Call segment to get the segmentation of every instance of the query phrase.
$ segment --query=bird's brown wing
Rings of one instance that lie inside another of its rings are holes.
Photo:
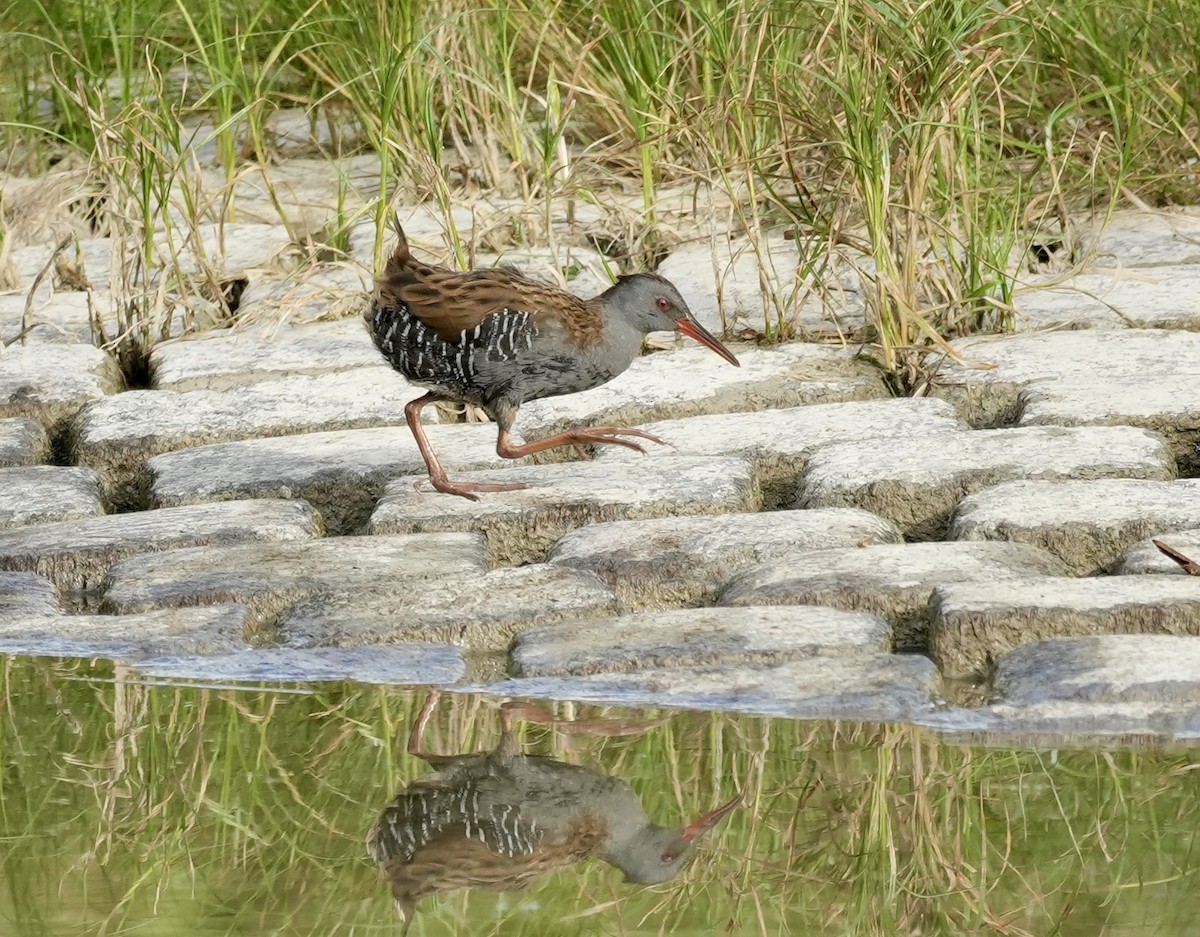
[[[376,301],[387,308],[403,304],[410,313],[448,342],[458,342],[464,333],[470,333],[488,316],[505,311],[530,313],[536,326],[550,319],[559,321],[580,344],[586,345],[595,340],[602,325],[600,317],[589,308],[589,304],[569,293],[502,267],[460,272],[421,262],[412,257],[405,240],[401,240],[376,284]]]

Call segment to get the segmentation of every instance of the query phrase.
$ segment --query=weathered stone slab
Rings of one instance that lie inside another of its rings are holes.
[[[67,615],[52,617],[0,620],[0,652],[69,657],[100,657],[130,661],[145,656],[223,653],[247,648],[245,636],[253,620],[251,611],[238,605],[223,604],[200,608],[179,608],[128,615]]]
[[[51,456],[49,440],[45,430],[40,423],[26,417],[13,417],[0,420],[0,467],[31,465],[47,462]]]
[[[411,642],[398,646],[299,649],[287,648],[263,648],[210,656],[167,656],[138,660],[135,669],[148,676],[215,681],[289,682],[293,681],[312,682],[352,680],[357,683],[390,684],[449,685],[461,680],[466,672],[461,650],[447,645]]]
[[[1087,480],[1006,482],[967,497],[957,506],[948,535],[955,540],[1007,540],[1034,545],[1059,556],[1076,575],[1088,575],[1107,570],[1124,549],[1142,539],[1177,530],[1200,527],[1200,480],[1150,481],[1103,479]]]
[[[222,222],[197,224],[186,245],[170,242],[161,229],[154,245],[155,260],[182,273],[213,272],[224,278],[269,265],[293,244],[286,228],[278,224]],[[123,246],[129,251],[137,250],[135,246],[108,238],[92,238],[82,241],[80,255],[70,250],[63,255],[97,288],[106,287],[112,272],[114,251]],[[31,249],[22,253],[21,273],[35,276],[47,263],[55,248],[51,240],[41,250]]]
[[[872,514],[854,509],[801,510],[621,521],[589,525],[567,534],[550,551],[548,563],[593,571],[614,588],[625,605],[657,608],[713,602],[729,580],[749,567],[798,552],[839,547],[857,547],[875,543],[899,543],[903,539],[894,525]]]
[[[540,564],[427,583],[405,595],[380,591],[313,597],[299,602],[282,617],[280,635],[287,646],[310,647],[416,641],[440,641],[478,652],[507,650],[515,633],[546,622],[613,614],[618,611],[618,600],[611,590],[592,574]]]
[[[742,363],[736,369],[704,347],[684,347],[637,358],[626,372],[604,385],[582,393],[530,402],[522,407],[517,426],[530,439],[584,423],[627,425],[698,415],[889,397],[877,369],[852,357],[854,352],[827,345],[796,343],[764,349],[741,345],[730,347]]]
[[[1005,580],[1046,575],[1065,575],[1066,567],[1052,555],[1020,543],[956,543],[939,542],[822,550],[785,556],[781,561],[764,563],[735,578],[724,591],[719,604],[735,606],[768,605],[823,605],[881,615],[893,623],[897,647],[924,646],[928,621],[927,604],[935,588],[948,583],[981,580]]]
[[[1176,373],[1132,377],[1120,377],[1098,383],[1079,384],[1063,381],[1027,387],[1020,395],[1021,425],[1129,425],[1143,427],[1161,434],[1169,444],[1182,473],[1194,476],[1200,469],[1200,397],[1195,392],[1200,373]]]
[[[254,323],[269,327],[275,327],[285,317],[289,329],[309,322],[315,319],[357,321],[368,304],[374,280],[368,269],[360,265],[342,263],[306,267],[286,274],[257,276],[252,278],[241,296],[238,311],[238,322]]]
[[[0,572],[0,621],[12,619],[18,622],[32,618],[41,618],[64,614],[54,585],[50,580],[32,573],[18,572]]]
[[[52,580],[60,590],[85,591],[100,587],[113,562],[135,554],[209,544],[230,544],[257,541],[307,540],[323,533],[319,516],[303,501],[249,500],[80,519],[0,531],[0,570],[35,572]]]
[[[249,543],[226,546],[205,546],[126,558],[112,567],[101,606],[102,611],[126,613],[165,607],[203,605],[234,601],[251,608],[263,630],[269,630],[281,610],[305,596],[320,593],[419,591],[424,580],[485,573],[484,543],[479,535],[454,533],[369,537],[341,537],[306,541]]]
[[[1125,267],[1105,269],[1091,268],[1080,274],[1044,287],[1018,292],[1013,300],[1019,315],[1018,324],[1027,327],[1046,328],[1056,326],[1120,328],[1129,327],[1200,330],[1200,305],[1196,298],[1200,293],[1200,263],[1142,268]]]
[[[456,481],[523,482],[531,486],[524,490],[481,494],[481,502],[414,490],[415,478],[400,478],[389,484],[370,520],[371,533],[409,533],[433,531],[483,531],[493,564],[512,565],[543,560],[552,545],[568,532],[588,524],[669,515],[711,514],[756,510],[762,502],[749,463],[740,459],[703,459],[677,457],[618,464],[578,462],[456,474]]]
[[[706,415],[651,423],[638,427],[663,439],[670,446],[646,445],[646,455],[739,455],[753,460],[768,509],[791,500],[800,477],[813,453],[823,446],[846,440],[862,440],[885,436],[907,436],[928,446],[927,437],[967,429],[948,402],[927,398],[892,398],[880,400],[854,401],[751,412]],[[598,461],[629,461],[642,455],[622,447],[599,447]]]
[[[101,498],[100,479],[90,468],[36,465],[0,468],[0,529],[102,515],[104,510]]]
[[[1147,575],[1074,578],[1054,577],[951,583],[937,588],[931,601],[930,652],[946,677],[982,675],[1005,654],[1019,646],[1041,639],[1099,634],[1200,634],[1200,577]]]
[[[294,326],[267,327],[225,332],[164,343],[156,346],[151,355],[153,381],[155,388],[181,391],[205,389],[220,390],[300,374],[315,374],[378,365],[381,360],[359,316],[347,319]]]
[[[153,503],[161,507],[221,500],[266,497],[303,498],[319,510],[329,531],[338,535],[361,532],[390,479],[425,472],[425,465],[408,426],[328,432],[239,441],[176,451],[156,456],[147,461]],[[430,443],[447,471],[455,474],[468,469],[522,464],[496,455],[496,427],[490,424],[428,425]],[[426,495],[439,501],[450,500],[452,496]]]
[[[403,420],[403,405],[424,393],[384,366],[313,376],[298,376],[262,382],[226,391],[197,391],[182,393],[152,390],[131,392],[97,400],[84,407],[77,419],[74,443],[76,459],[100,471],[113,504],[120,510],[144,508],[148,498],[150,481],[144,470],[146,460],[163,452],[237,440],[384,425]]]
[[[0,356],[0,417],[28,416],[52,431],[71,417],[88,401],[121,390],[124,382],[117,364],[109,355],[89,345],[59,345],[31,344],[10,346]]]
[[[962,741],[976,740],[1011,747],[1015,739],[1040,747],[1116,746],[1160,750],[1164,745],[1193,744],[1200,738],[1200,702],[1196,695],[1200,645],[1196,638],[1154,635],[1107,635],[1086,637],[1050,639],[1020,647],[999,661],[994,682],[995,702],[973,710],[945,709],[920,721]]]
[[[1119,262],[1113,265],[1141,267],[1193,264],[1200,263],[1200,214],[1193,206],[1175,209],[1156,209],[1149,211],[1128,209],[1115,212],[1103,228],[1096,226],[1082,237],[1084,250],[1092,254],[1095,262]]]
[[[998,700],[1015,706],[1057,702],[1105,704],[1124,703],[1196,707],[1200,702],[1200,641],[1190,637],[1138,634],[1065,638],[1033,642],[1006,655],[998,664],[993,687]]]
[[[28,342],[62,344],[91,343],[93,336],[92,311],[89,307],[89,298],[86,292],[52,290],[45,282],[26,313],[27,295],[25,291],[0,295],[0,342],[15,343],[23,338]],[[116,325],[114,304],[109,291],[95,291],[92,296],[96,314],[104,324],[109,334],[116,334],[114,329]]]
[[[1190,378],[1193,388],[1200,375],[1200,333],[1152,329],[1118,330],[1065,331],[1008,336],[958,339],[951,343],[963,362],[947,359],[935,382],[935,394],[954,403],[971,424],[980,427],[1011,425],[1023,416],[1020,400],[1023,391],[1054,392],[1086,402],[1110,381],[1143,393],[1163,383]],[[1154,430],[1157,426],[1139,423]]]
[[[112,265],[112,238],[83,236],[67,247],[59,256],[54,266],[48,270],[36,299],[51,295],[55,285],[65,288],[57,292],[61,295],[66,291],[60,271],[70,271],[76,281],[89,276],[97,280],[92,285],[97,288],[101,287],[100,279],[107,281]],[[12,250],[12,265],[20,283],[21,293],[27,293],[40,273],[45,269],[53,254],[56,240],[61,234],[47,230],[44,237],[38,238],[37,242]],[[78,282],[73,286],[78,290]]]
[[[380,159],[377,153],[369,152],[346,157],[292,158],[270,163],[259,172],[241,172],[230,188],[239,219],[277,225],[286,222],[299,232],[314,233],[348,214],[359,215],[371,197],[377,197],[380,173]],[[215,164],[202,167],[204,189],[214,191],[228,185],[225,166]]]
[[[717,237],[675,248],[656,271],[674,283],[696,317],[715,334],[761,333],[777,329],[781,317],[809,337],[843,338],[858,334],[864,326],[864,297],[857,276],[822,244],[820,254],[842,270],[840,277],[827,270],[818,271],[813,263],[817,252],[805,256],[800,252],[812,243],[788,238],[781,233],[763,236],[756,244],[751,238]],[[827,291],[818,290],[813,275],[819,271]]]
[[[962,497],[1011,479],[1133,478],[1167,480],[1175,478],[1175,460],[1162,436],[1132,427],[1031,427],[926,436],[898,433],[890,438],[867,439],[825,446],[812,456],[794,499],[797,507],[859,507],[894,521],[909,539],[933,540],[945,537],[951,514]]]
[[[1176,531],[1166,535],[1153,537],[1139,542],[1125,550],[1113,565],[1113,573],[1120,575],[1163,574],[1189,575],[1180,565],[1160,551],[1151,540],[1156,539],[1175,549],[1193,561],[1200,562],[1200,529]]]
[[[1015,311],[1014,330],[1019,333],[1044,331],[1054,329],[1123,329],[1132,327],[1132,322],[1103,303],[1092,301],[1084,291],[1090,286],[1108,286],[1109,278],[1100,278],[1102,282],[1097,284],[1094,277],[1075,277],[1063,278],[1060,273],[1046,276],[1034,276],[1015,292],[1012,302]]]
[[[918,655],[875,654],[850,657],[817,657],[769,666],[730,667],[725,665],[578,676],[513,679],[481,690],[513,696],[605,703],[753,713],[796,718],[842,719],[886,722],[912,720],[935,709],[940,678],[931,661]]]
[[[793,606],[789,607],[705,608],[636,613],[619,617],[570,622],[530,629],[516,636],[511,656],[513,673],[520,677],[576,675],[605,672],[622,672],[705,665],[768,665],[805,657],[873,654],[891,651],[891,627],[878,616],[819,607]]]

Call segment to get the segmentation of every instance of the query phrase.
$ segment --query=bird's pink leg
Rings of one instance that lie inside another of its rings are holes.
[[[408,742],[408,754],[423,758],[430,754],[425,748],[424,735],[429,721],[436,709],[441,694],[439,690],[433,688],[429,693],[418,717],[411,726]]]
[[[497,442],[497,453],[504,458],[518,458],[534,454],[545,450],[562,446],[576,446],[586,444],[612,444],[619,445],[644,453],[645,449],[635,441],[621,437],[628,436],[648,440],[659,444],[666,445],[665,441],[655,435],[636,429],[620,427],[600,426],[598,427],[585,427],[566,431],[544,439],[520,445],[512,443],[507,430],[501,428]]]
[[[429,472],[429,483],[439,492],[460,496],[475,501],[480,500],[473,492],[494,492],[520,490],[529,487],[526,483],[451,482],[432,450],[420,419],[420,411],[426,406],[444,398],[434,392],[430,392],[421,397],[406,404],[405,409],[406,421],[414,437]],[[418,482],[413,486],[420,492],[422,482]]]

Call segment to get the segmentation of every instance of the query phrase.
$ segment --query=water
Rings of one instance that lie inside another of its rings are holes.
[[[522,721],[516,729],[523,751],[583,766],[628,782],[654,821],[678,827],[741,792],[746,800],[719,823],[676,879],[651,887],[626,884],[620,872],[595,858],[571,864],[514,893],[471,888],[424,898],[418,904],[410,935],[1022,935],[1074,937],[1195,935],[1200,914],[1200,761],[1195,752],[987,749],[949,744],[913,727],[773,720],[705,713],[634,712],[558,703],[552,710],[580,731]],[[0,935],[262,935],[399,934],[402,928],[389,891],[363,846],[367,833],[397,789],[431,770],[407,751],[409,730],[428,699],[426,690],[341,683],[240,689],[148,684],[126,668],[69,661],[7,658],[3,662],[0,795]],[[446,695],[434,703],[422,742],[434,753],[488,751],[500,741],[501,714],[495,699]]]

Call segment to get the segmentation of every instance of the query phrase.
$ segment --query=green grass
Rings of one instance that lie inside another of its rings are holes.
[[[176,224],[238,220],[237,179],[259,173],[274,196],[269,116],[280,107],[299,106],[352,130],[379,159],[379,178],[366,213],[376,222],[375,261],[379,262],[393,205],[427,200],[440,207],[460,261],[472,254],[450,219],[450,207],[484,198],[518,198],[536,206],[539,223],[515,225],[510,235],[550,241],[581,200],[611,209],[622,264],[650,264],[685,233],[663,222],[658,197],[670,187],[713,187],[733,199],[734,233],[747,233],[760,252],[765,231],[791,225],[805,250],[796,262],[810,278],[807,288],[771,296],[756,329],[770,341],[799,336],[796,302],[810,291],[827,292],[833,254],[848,251],[862,272],[872,344],[900,390],[913,389],[923,354],[955,335],[1008,327],[1022,253],[1038,229],[1081,211],[1105,213],[1123,199],[1154,205],[1196,201],[1200,50],[1196,0],[1172,0],[1104,8],[1079,0],[984,5],[973,0],[602,0],[497,0],[489,6],[380,0],[86,0],[11,0],[0,11],[0,131],[12,171],[38,173],[63,163],[90,166],[96,188],[111,195],[90,206],[96,232],[109,233],[132,211],[134,230],[121,232],[148,261],[147,238],[165,220],[164,198],[179,205]],[[180,125],[206,124],[199,143],[215,142],[224,184],[203,175],[179,139]],[[134,295],[131,334],[143,345],[162,337],[163,305]],[[149,280],[169,281],[159,257]]]
[[[1190,935],[1200,906],[1194,811],[1200,777],[1193,754],[976,749],[941,743],[913,728],[777,721],[701,713],[681,713],[639,736],[596,739],[524,727],[527,751],[590,763],[630,781],[652,818],[678,824],[741,790],[748,798],[675,883],[649,889],[625,885],[610,867],[594,861],[538,882],[521,894],[455,893],[424,901],[413,935],[712,934],[852,937],[1000,935],[1115,937]],[[390,897],[364,853],[363,836],[397,786],[428,770],[404,751],[403,740],[423,693],[349,685],[233,690],[143,685],[119,667],[8,658],[0,674],[0,930],[16,937],[116,934],[392,934],[398,930]],[[475,697],[445,697],[427,734],[432,751],[474,751],[496,744],[499,720],[493,702]],[[596,715],[595,708],[558,704],[577,718]]]

